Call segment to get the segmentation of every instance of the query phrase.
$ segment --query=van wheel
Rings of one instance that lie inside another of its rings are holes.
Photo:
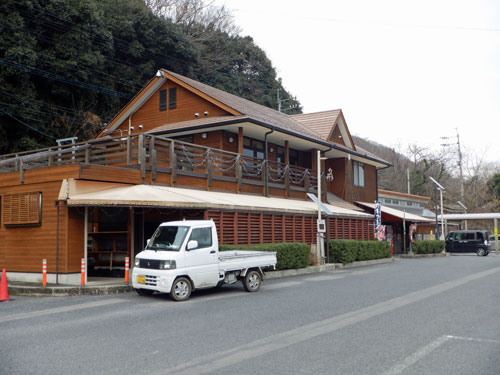
[[[260,289],[261,281],[261,276],[259,272],[254,270],[248,271],[243,281],[243,283],[244,287],[247,292],[256,292]]]
[[[478,248],[476,251],[477,255],[480,256],[486,256],[488,254],[484,248]]]
[[[153,290],[145,289],[136,289],[137,294],[139,294],[141,296],[149,296],[153,294],[154,292]]]
[[[173,300],[178,301],[183,301],[187,300],[190,296],[192,291],[192,287],[190,282],[187,278],[183,277],[179,277],[174,281],[170,294]]]

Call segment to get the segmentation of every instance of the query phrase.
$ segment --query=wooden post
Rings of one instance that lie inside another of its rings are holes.
[[[138,164],[140,165],[141,173],[142,178],[145,178],[146,173],[145,156],[144,139],[144,135],[140,133],[138,141]]]
[[[175,142],[171,139],[169,154],[169,160],[171,171],[171,183],[172,187],[175,183],[176,179],[176,161],[175,146]]]
[[[304,183],[305,191],[307,194],[310,190],[310,173],[309,175],[308,170],[307,170],[303,173],[306,173],[306,175],[304,179]]]
[[[286,198],[288,198],[290,193],[290,167],[287,163],[287,166],[285,172],[284,179],[286,191]]]
[[[241,192],[242,182],[242,174],[241,155],[239,154],[237,155],[236,168],[237,187],[237,193],[239,193]]]
[[[90,151],[91,145],[90,143],[86,145],[89,146],[85,148],[85,164],[89,164],[90,162]]]
[[[20,181],[20,183],[24,183],[24,164],[22,159],[20,159],[19,162]]]
[[[238,154],[242,155],[243,153],[243,127],[239,127],[238,130]]]
[[[154,180],[156,179],[156,175],[157,171],[156,172],[156,167],[157,159],[156,161],[157,153],[157,152],[155,148],[155,140],[154,136],[151,136],[150,141],[150,157],[151,175],[151,179]]]
[[[212,185],[212,164],[211,151],[210,147],[207,151],[207,160],[206,164],[207,176],[207,190],[209,191]]]
[[[53,155],[49,154],[48,159],[48,165],[50,168],[53,164]],[[48,151],[49,151],[49,152],[53,150],[50,147]]]
[[[127,149],[126,152],[126,162],[128,166],[131,165],[132,154],[131,145],[131,138],[130,133],[127,137],[126,144]]]

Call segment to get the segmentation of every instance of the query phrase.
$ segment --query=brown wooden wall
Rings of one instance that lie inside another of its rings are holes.
[[[204,117],[204,112],[209,112],[207,117],[229,115],[229,113],[190,91],[178,85],[171,81],[166,81],[137,111],[132,116],[131,123],[135,129],[133,133],[139,132],[138,126],[143,125],[142,133],[161,125],[178,122],[196,119],[195,113],[199,114],[199,118]],[[177,109],[168,109],[168,100],[167,103],[167,108],[164,112],[159,110],[159,91],[165,89],[167,90],[173,87],[177,88]],[[128,130],[129,122],[127,118],[118,128],[124,130]]]
[[[57,199],[61,185],[61,181],[22,185],[14,187],[0,187],[0,196],[11,193],[42,192],[42,220],[40,226],[32,226],[7,228],[0,222],[0,269],[4,268],[8,271],[29,272],[42,272],[42,259],[47,258],[48,272],[56,272],[56,264],[57,210],[54,203]],[[72,264],[72,260],[68,258],[68,239],[67,232],[68,224],[66,207],[61,207],[60,211],[59,226],[59,272],[68,272],[68,266]]]
[[[220,244],[253,244],[283,242],[301,242],[309,244],[316,243],[316,216],[284,215],[265,213],[253,213],[222,211],[207,211],[206,218],[213,219],[218,231],[218,239]],[[374,240],[374,222],[370,219],[340,218],[328,218],[328,235],[330,239]]]
[[[365,181],[365,187],[360,187],[354,186],[353,177],[353,169],[352,161],[344,158],[328,159],[326,168],[332,168],[333,172],[334,180],[327,183],[327,189],[339,197],[351,203],[358,201],[367,202],[374,202],[377,198],[377,188],[376,167],[364,163]]]

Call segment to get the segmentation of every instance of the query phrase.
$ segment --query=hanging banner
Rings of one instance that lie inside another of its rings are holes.
[[[383,241],[385,239],[386,231],[386,226],[384,225],[380,225],[377,231],[376,236],[377,240],[379,241]]]
[[[417,225],[418,224],[414,223],[409,226],[409,234],[408,232],[410,242],[413,244],[415,241],[414,237],[414,233],[415,233],[417,229]]]
[[[375,208],[375,231],[377,234],[378,230],[378,229],[381,225],[381,205],[380,201],[376,201]]]

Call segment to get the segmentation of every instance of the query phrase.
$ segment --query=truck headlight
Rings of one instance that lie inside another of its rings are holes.
[[[167,269],[175,269],[176,267],[176,261],[174,260],[165,260],[160,262],[160,269],[164,270]]]
[[[138,258],[136,258],[135,261],[135,266],[138,267],[139,267],[140,263],[140,259]]]

